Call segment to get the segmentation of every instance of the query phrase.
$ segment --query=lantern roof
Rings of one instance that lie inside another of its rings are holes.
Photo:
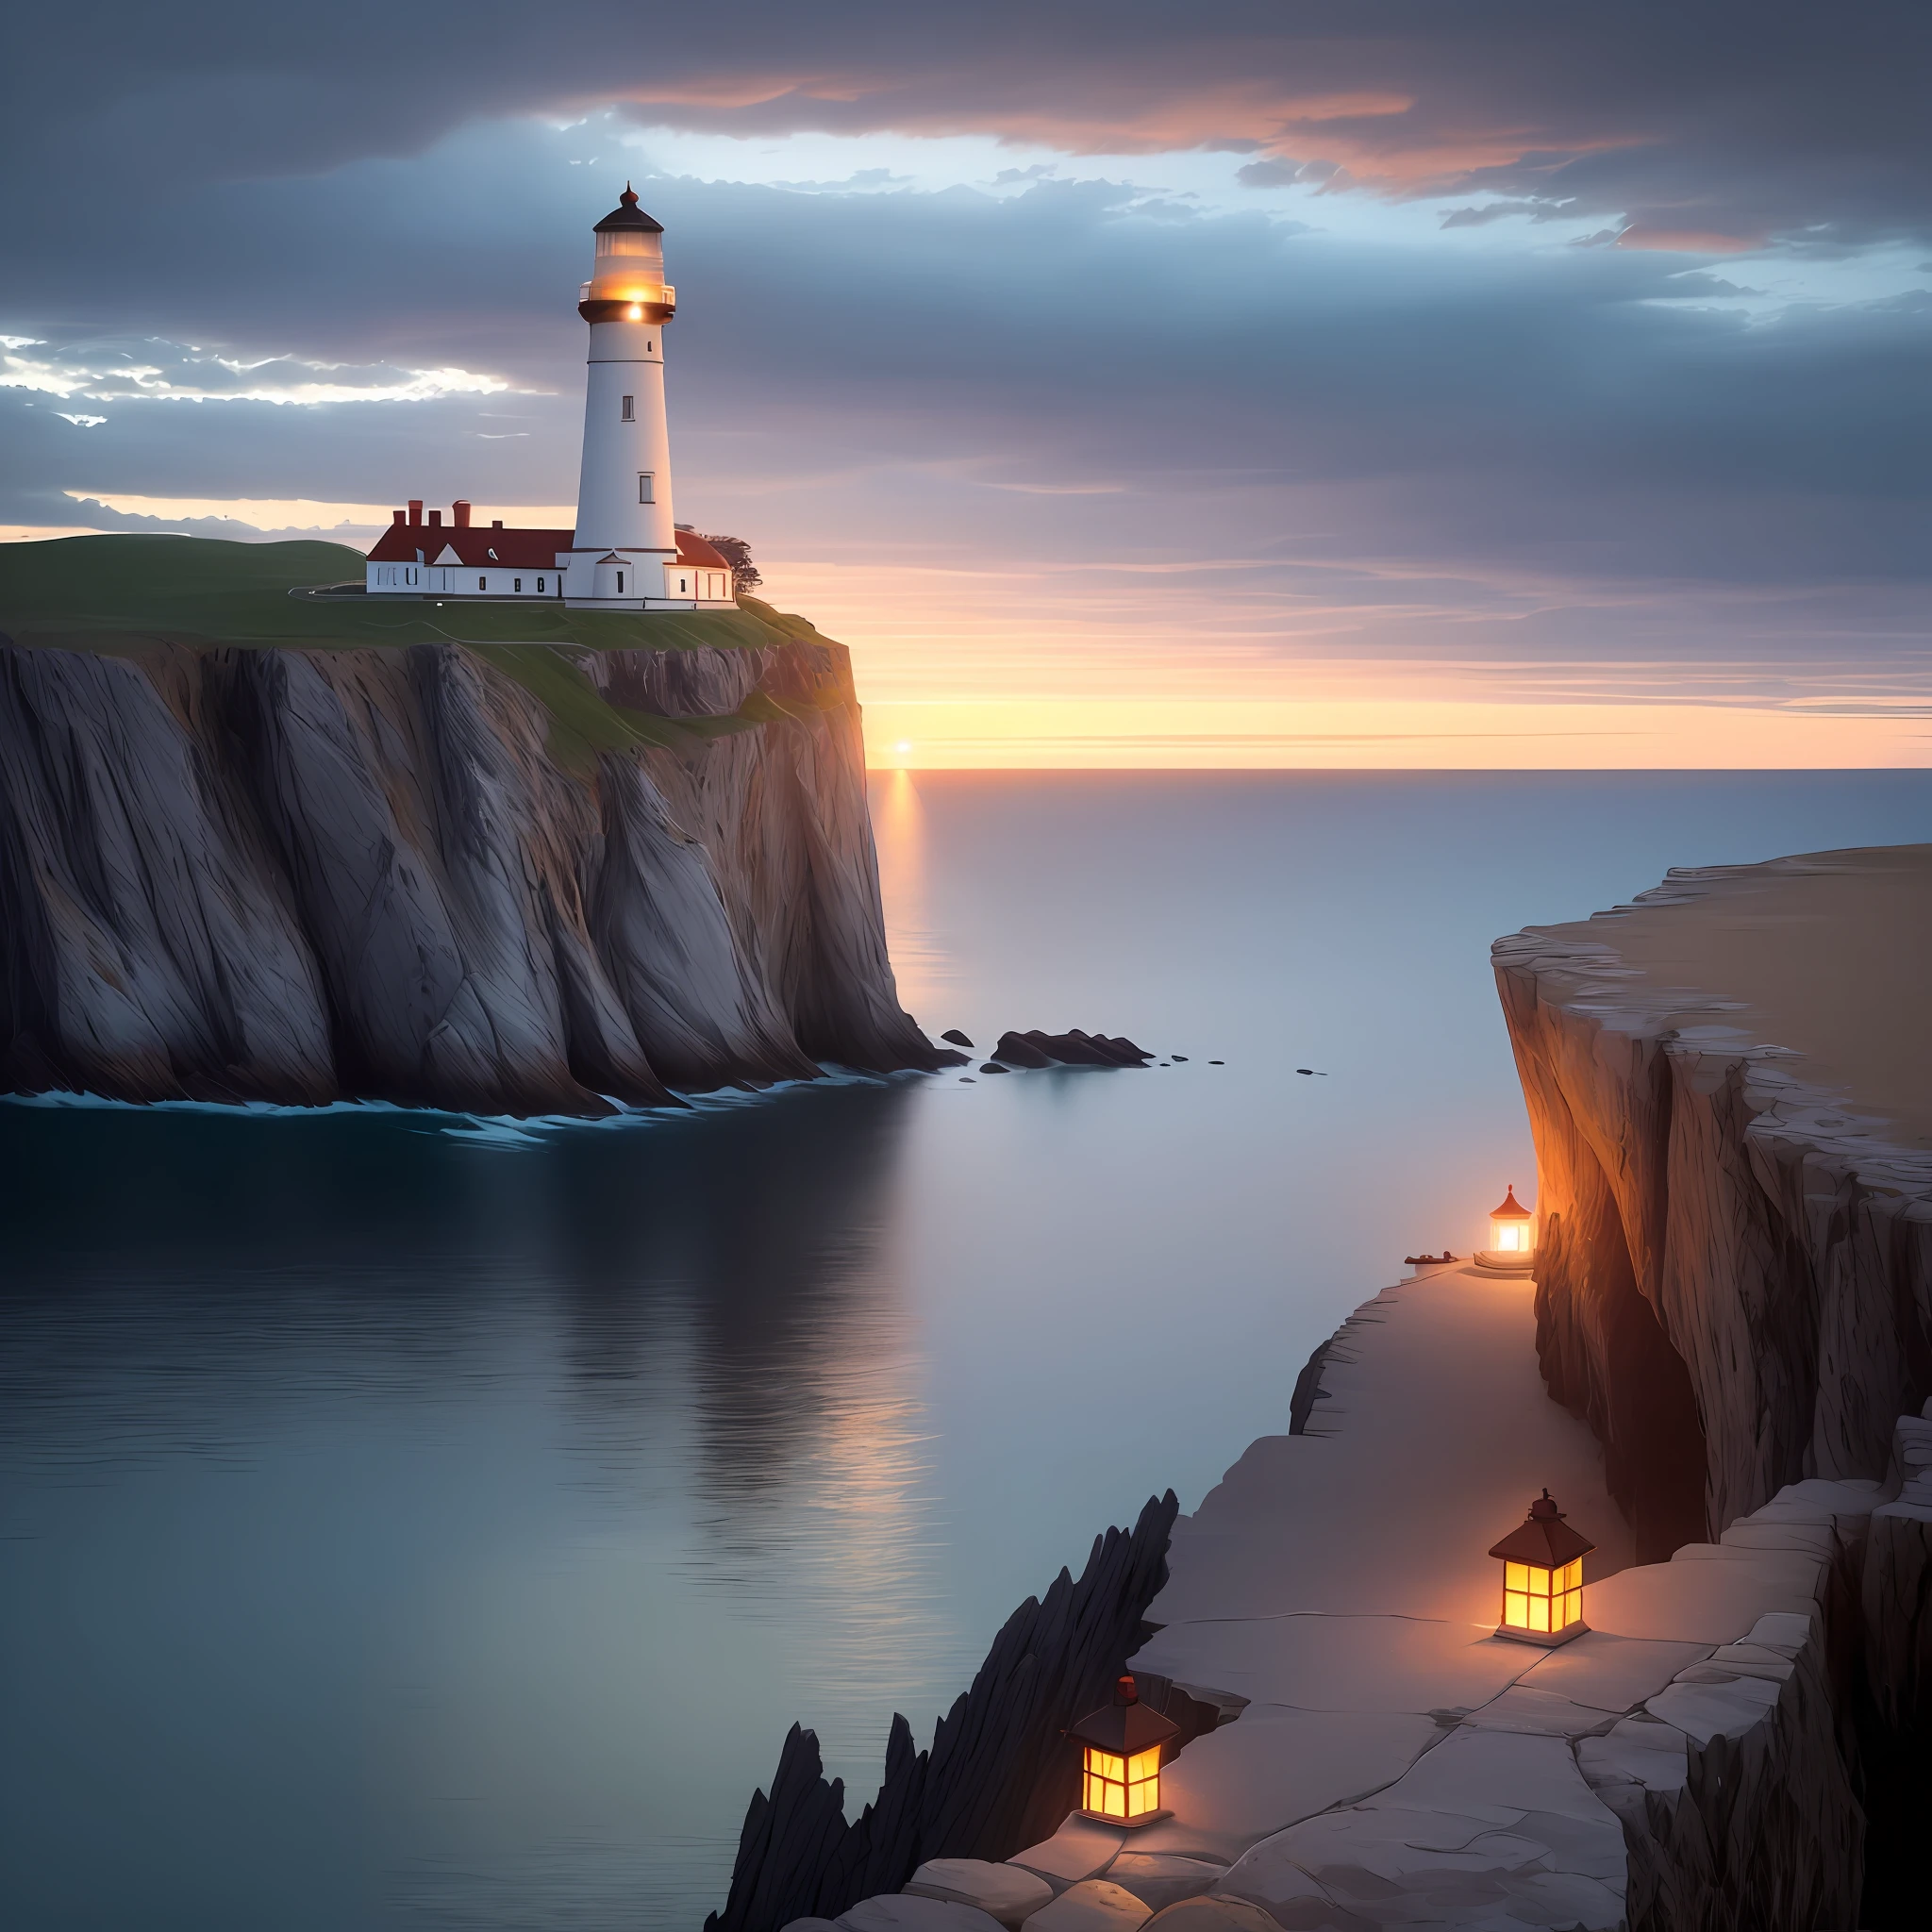
[[[1164,1743],[1179,1734],[1180,1725],[1141,1702],[1133,1675],[1124,1673],[1117,1681],[1111,1702],[1086,1715],[1070,1728],[1069,1735],[1087,1745],[1119,1756],[1130,1757]]]
[[[639,205],[639,198],[628,183],[620,199],[620,205],[595,225],[593,232],[600,233],[621,230],[641,230],[648,233],[663,233],[662,225],[641,209]]]
[[[1518,1220],[1533,1220],[1533,1214],[1519,1204],[1513,1194],[1513,1182],[1507,1190],[1505,1202],[1491,1212],[1491,1219]]]
[[[1492,1557],[1550,1568],[1558,1568],[1592,1551],[1596,1545],[1568,1524],[1562,1513],[1545,1488],[1540,1497],[1531,1503],[1525,1521],[1492,1547],[1489,1553]]]

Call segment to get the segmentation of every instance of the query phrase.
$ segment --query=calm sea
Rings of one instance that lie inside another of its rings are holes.
[[[1715,775],[885,774],[874,794],[902,994],[928,1027],[1106,1029],[1183,1060],[1156,1069],[824,1085],[628,1124],[527,1131],[369,1109],[306,1118],[0,1105],[0,1920],[19,1932],[360,1932],[360,1928],[692,1928],[721,1897],[744,1805],[795,1717],[817,1727],[832,1769],[869,1797],[895,1707],[925,1737],[1012,1606],[1167,1485],[1191,1507],[1254,1435],[1285,1427],[1289,1390],[1310,1347],[1419,1246],[1469,1245],[1504,1184],[1534,1181],[1526,1133],[1486,960],[1489,940],[1522,924],[1575,918],[1653,885],[1669,866],[1927,836],[1932,774]]]

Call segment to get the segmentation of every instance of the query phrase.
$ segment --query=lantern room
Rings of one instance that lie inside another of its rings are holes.
[[[1170,1815],[1160,1808],[1159,1775],[1163,1749],[1181,1730],[1175,1723],[1141,1702],[1134,1677],[1129,1673],[1119,1677],[1111,1702],[1078,1721],[1068,1733],[1084,1747],[1081,1816],[1118,1826],[1133,1827],[1152,1824]]]
[[[1512,1182],[1507,1190],[1505,1202],[1491,1211],[1491,1252],[1523,1258],[1533,1252],[1534,1241],[1533,1234],[1534,1215],[1519,1204],[1514,1195]]]
[[[1489,1554],[1504,1563],[1503,1611],[1496,1636],[1552,1648],[1584,1633],[1582,1560],[1596,1545],[1571,1527],[1546,1488],[1530,1506],[1524,1522],[1492,1547]]]
[[[663,322],[675,313],[675,291],[665,283],[661,225],[640,208],[638,197],[627,183],[618,208],[595,225],[593,278],[581,286],[579,308],[588,322],[618,320]]]

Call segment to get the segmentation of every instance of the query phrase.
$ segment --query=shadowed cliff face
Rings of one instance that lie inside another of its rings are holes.
[[[1833,1534],[1833,1585],[1822,1606],[1827,1703],[1801,1724],[1781,1705],[1777,1727],[1700,1756],[1690,1807],[1628,1820],[1634,1924],[1918,1925],[1924,1922],[1923,1825],[1932,1711],[1932,1108],[1922,960],[1932,925],[1932,845],[1856,849],[1683,873],[1615,913],[1498,941],[1493,962],[1537,1145],[1539,1169],[1538,1347],[1550,1392],[1589,1420],[1605,1444],[1608,1474],[1651,1556],[1765,1512],[1745,1546],[1774,1550],[1802,1512],[1785,1505],[1819,1478],[1865,1491],[1856,1533]],[[1796,1884],[1805,1849],[1834,1815],[1848,1815],[1838,1902],[1830,1909]],[[1840,1753],[1859,1800],[1846,1812],[1818,1780]],[[1845,1900],[1865,1872],[1856,1920]]]
[[[134,652],[0,646],[0,1084],[21,1092],[73,1088],[136,1102],[177,1098],[320,1103],[351,1096],[494,1113],[586,1112],[671,1099],[670,1088],[814,1076],[822,1059],[875,1069],[932,1066],[936,1054],[898,1005],[884,942],[857,706],[842,646],[798,639],[761,649],[607,650],[424,643],[394,649],[199,648],[162,641]]]
[[[1537,1144],[1541,1193],[1540,1345],[1552,1393],[1590,1418],[1605,1441],[1613,1480],[1639,1520],[1680,1542],[1698,1532],[1692,1499],[1712,1534],[1805,1477],[1883,1477],[1897,1421],[1932,1394],[1932,1165],[1921,1123],[1895,1110],[1873,1069],[1915,1093],[1917,1012],[1874,989],[1890,959],[1916,972],[1915,922],[1932,923],[1932,848],[1901,846],[1683,873],[1623,911],[1497,941],[1495,971]],[[1875,1043],[1869,1067],[1850,1055],[1862,1031]]]

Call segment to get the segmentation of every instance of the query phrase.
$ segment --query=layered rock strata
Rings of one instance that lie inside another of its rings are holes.
[[[84,1091],[115,1098],[323,1103],[354,1097],[491,1113],[588,1113],[670,1101],[673,1090],[815,1076],[825,1061],[879,1070],[944,1061],[899,1008],[887,956],[864,787],[859,716],[843,647],[799,638],[763,649],[599,650],[425,642],[399,648],[0,647],[0,1088]]]
[[[1756,865],[1680,871],[1631,904],[1574,924],[1525,931],[1496,942],[1495,971],[1537,1143],[1540,1174],[1538,1346],[1550,1389],[1605,1440],[1611,1484],[1651,1548],[1757,1522],[1768,1504],[1826,1485],[1879,1491],[1842,1585],[1859,1613],[1837,1624],[1857,1633],[1837,1674],[1836,1722],[1870,1822],[1863,1918],[1881,1926],[1915,1918],[1924,1804],[1932,1801],[1932,1636],[1925,1400],[1932,1391],[1932,1016],[1922,987],[1932,918],[1932,845],[1828,851]]]
[[[1678,872],[1632,904],[1575,924],[1528,930],[1496,942],[1495,973],[1536,1139],[1540,1178],[1538,1347],[1552,1392],[1590,1422],[1606,1443],[1612,1486],[1653,1549],[1723,1528],[1794,1480],[1885,1475],[1896,1420],[1932,1396],[1932,1029],[1921,982],[1932,922],[1932,845],[1825,853],[1758,865]]]

